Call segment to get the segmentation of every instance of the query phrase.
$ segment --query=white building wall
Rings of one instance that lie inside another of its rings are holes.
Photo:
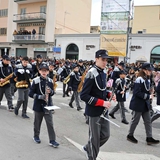
[[[140,36],[134,37],[131,38],[129,42],[128,57],[129,57],[131,58],[127,61],[130,63],[135,63],[138,57],[145,56],[145,57],[147,60],[147,62],[150,62],[151,54],[152,49],[158,45],[160,45],[160,37],[148,36],[144,35],[145,36],[143,38],[141,34]],[[143,48],[139,49],[135,49],[135,51],[131,51],[130,46],[140,46]]]
[[[61,53],[60,58],[64,58],[65,60],[66,56],[66,49],[69,44],[73,43],[78,46],[79,50],[79,59],[88,60],[94,60],[95,58],[95,53],[98,49],[99,51],[99,37],[78,37],[78,34],[76,38],[75,36],[73,37],[56,37],[56,47],[61,47]],[[86,50],[86,45],[93,45],[96,47],[94,48],[90,48],[90,50]]]

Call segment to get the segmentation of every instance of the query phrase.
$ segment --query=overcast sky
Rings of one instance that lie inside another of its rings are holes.
[[[103,0],[92,0],[92,6],[91,21],[91,25],[93,26],[100,25],[101,8],[101,1]],[[134,4],[137,5],[155,5],[159,4],[160,6],[160,0],[134,0]]]

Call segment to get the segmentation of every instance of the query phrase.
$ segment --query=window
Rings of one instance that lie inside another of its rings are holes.
[[[0,17],[7,17],[8,15],[8,9],[2,9],[4,10],[0,10]]]
[[[24,31],[26,29],[24,28],[20,28],[20,31]]]
[[[41,34],[45,35],[45,27],[39,27],[39,34]]]
[[[7,28],[0,28],[0,35],[6,35],[7,33]]]
[[[42,13],[46,13],[46,6],[41,6],[40,9],[41,14]]]
[[[26,14],[26,8],[21,8],[21,14]]]

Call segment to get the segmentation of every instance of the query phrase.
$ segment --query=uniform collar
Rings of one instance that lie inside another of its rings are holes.
[[[94,66],[97,70],[102,72],[104,70],[99,67],[95,65]]]

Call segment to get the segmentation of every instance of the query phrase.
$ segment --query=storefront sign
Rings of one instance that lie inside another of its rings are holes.
[[[108,55],[111,56],[120,56],[125,57],[126,55],[126,49],[127,39],[127,35],[103,35],[102,33],[101,38],[101,44],[100,48],[102,49],[106,49],[108,51]]]
[[[47,49],[45,48],[35,48],[32,50],[37,51],[47,51]]]

